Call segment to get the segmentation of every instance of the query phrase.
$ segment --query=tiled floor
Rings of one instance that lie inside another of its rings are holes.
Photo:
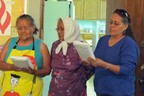
[[[94,91],[93,82],[94,76],[92,76],[87,82],[87,96],[96,96],[96,93]]]

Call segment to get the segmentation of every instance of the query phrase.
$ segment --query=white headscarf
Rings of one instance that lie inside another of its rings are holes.
[[[83,39],[81,38],[79,25],[78,24],[76,21],[71,19],[72,18],[66,17],[68,18],[61,18],[64,24],[64,41],[61,42],[56,49],[55,53],[58,54],[60,51],[62,47],[63,54],[66,55],[68,46],[67,42],[68,43],[73,43],[75,41],[83,41]]]

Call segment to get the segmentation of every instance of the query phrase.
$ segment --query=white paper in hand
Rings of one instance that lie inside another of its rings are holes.
[[[78,41],[74,41],[73,44],[75,47],[79,55],[82,59],[87,59],[89,57],[95,58],[95,57],[93,53],[92,49],[89,44],[82,42]]]
[[[13,63],[17,66],[23,68],[23,67],[28,68],[29,67],[33,69],[34,69],[34,67],[29,58],[24,56],[12,56],[10,57]]]

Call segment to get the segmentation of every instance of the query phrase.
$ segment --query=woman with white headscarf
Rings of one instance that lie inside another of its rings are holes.
[[[59,40],[58,40],[53,43],[51,57],[51,65],[53,70],[52,73],[52,77],[50,85],[49,92],[48,96],[87,96],[86,91],[86,81],[90,78],[93,73],[93,68],[84,66],[81,63],[81,59],[78,54],[73,44],[74,41],[79,41],[83,42],[83,40],[80,35],[80,30],[78,25],[77,22],[68,17],[69,18],[61,18],[58,20],[57,27],[56,29],[58,34]]]

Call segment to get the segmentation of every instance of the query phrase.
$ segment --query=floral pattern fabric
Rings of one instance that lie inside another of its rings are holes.
[[[77,52],[72,43],[70,44],[68,44],[68,51],[66,55],[63,55],[63,52],[61,51],[57,54],[55,54],[55,50],[58,45],[60,42],[61,41],[57,41],[53,44],[51,56],[51,60],[52,58],[51,65],[53,70],[52,73],[52,79],[50,85],[49,91],[49,95],[47,96],[87,96],[86,93],[86,83],[87,79],[91,76],[91,70],[90,70],[86,68],[81,63],[80,57],[79,56]]]

